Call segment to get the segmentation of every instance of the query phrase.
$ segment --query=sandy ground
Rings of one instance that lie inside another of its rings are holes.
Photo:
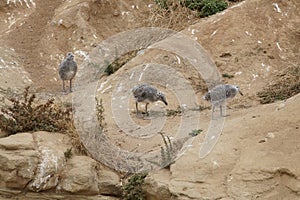
[[[80,69],[84,69],[90,58],[96,58],[97,45],[115,34],[143,26],[145,15],[149,14],[151,1],[124,0],[117,3],[110,3],[98,0],[78,0],[70,1],[56,0],[50,1],[36,0],[28,4],[12,3],[8,5],[1,0],[0,17],[0,39],[1,43],[0,52],[0,83],[2,88],[9,88],[18,89],[28,85],[43,96],[53,96],[66,100],[70,100],[72,94],[64,95],[61,91],[61,83],[57,71],[57,67],[67,52],[74,52]],[[240,126],[240,121],[245,116],[259,120],[255,116],[262,116],[269,113],[268,109],[261,109],[256,94],[260,90],[273,79],[275,74],[289,66],[299,66],[300,30],[299,14],[300,5],[298,1],[247,0],[236,5],[226,11],[208,18],[201,19],[195,24],[184,29],[183,33],[202,46],[216,65],[220,74],[231,74],[233,78],[221,78],[222,82],[239,85],[244,94],[228,102],[229,121],[237,121],[230,124]],[[201,77],[195,68],[191,66],[186,58],[177,56],[172,52],[151,50],[144,52],[113,75],[102,77],[99,81],[98,89],[104,83],[105,87],[95,93],[98,97],[102,98],[105,110],[106,132],[113,143],[120,148],[132,151],[143,152],[158,149],[163,145],[160,136],[156,136],[145,142],[125,135],[120,124],[116,124],[112,109],[112,95],[122,76],[139,64],[154,62],[170,66],[186,79],[187,83],[196,91],[195,98],[195,110],[197,106],[207,107],[211,105],[201,99],[206,87]],[[176,110],[180,104],[179,99],[170,88],[168,84],[173,83],[167,81],[156,86],[166,94],[169,103],[167,107],[159,103],[151,107],[150,117],[136,116],[134,101],[129,96],[128,111],[129,115],[136,124],[143,126],[151,124],[151,120],[165,116],[166,123],[162,130],[172,138],[178,129],[182,115],[174,116],[166,116],[166,109]],[[199,115],[200,129],[207,130],[210,116],[210,110],[205,110]],[[280,127],[271,125],[275,129],[285,129],[296,126],[296,122],[287,120]],[[256,134],[269,132],[270,127],[258,125],[263,122],[257,121],[258,130],[253,131]],[[81,70],[74,87],[79,86],[79,80],[85,72]],[[294,134],[292,140],[299,140],[299,135]],[[130,89],[127,87],[126,94],[130,96]],[[118,56],[119,52],[115,51],[113,56]],[[249,114],[253,110],[258,113]],[[280,144],[274,143],[274,148]],[[237,130],[234,126],[231,131]],[[191,98],[187,96],[183,99]]]

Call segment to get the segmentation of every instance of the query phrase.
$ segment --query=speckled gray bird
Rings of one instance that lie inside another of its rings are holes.
[[[132,89],[132,92],[136,102],[136,109],[137,113],[139,112],[138,107],[138,103],[141,102],[146,103],[145,110],[146,114],[149,115],[147,108],[148,104],[154,102],[158,101],[162,101],[165,105],[168,105],[165,95],[154,87],[148,84],[144,83],[136,86]]]
[[[59,75],[63,82],[63,92],[65,92],[65,80],[69,80],[70,85],[69,88],[70,92],[72,92],[72,81],[76,74],[77,70],[77,64],[74,60],[74,56],[73,54],[69,52],[66,57],[59,66]]]
[[[222,105],[225,103],[226,99],[233,98],[239,93],[243,96],[243,94],[240,90],[239,86],[227,84],[221,84],[216,86],[207,92],[203,97],[203,99],[207,100],[212,102],[213,112],[214,112],[216,106],[220,106],[220,115],[223,116],[222,109]]]

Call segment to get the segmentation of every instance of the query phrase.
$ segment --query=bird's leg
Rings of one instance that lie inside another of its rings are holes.
[[[147,117],[149,114],[147,108],[147,107],[149,103],[146,103],[145,109],[146,111]]]
[[[72,91],[72,79],[70,79],[70,84],[69,89],[71,93]]]
[[[222,117],[223,116],[222,109],[222,105],[220,105],[220,116]]]
[[[139,111],[138,108],[138,102],[136,100],[136,111],[137,115]]]
[[[214,119],[215,107],[215,105],[212,105],[212,121]]]
[[[65,87],[64,80],[62,81],[63,83],[63,92],[65,92]]]

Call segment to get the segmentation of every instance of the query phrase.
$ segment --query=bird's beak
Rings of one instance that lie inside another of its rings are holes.
[[[162,101],[165,105],[169,105],[168,104],[166,100],[162,100]]]
[[[243,96],[243,94],[239,89],[239,93]]]

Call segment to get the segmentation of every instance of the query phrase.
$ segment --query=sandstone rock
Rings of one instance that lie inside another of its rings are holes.
[[[98,194],[121,196],[120,181],[119,176],[114,172],[106,170],[96,170],[97,162],[91,158],[86,156],[75,156],[67,161],[64,154],[71,146],[69,142],[69,138],[65,135],[57,133],[51,133],[40,131],[33,133],[20,133],[4,138],[0,138],[0,198],[2,190],[10,190],[9,194],[3,196],[9,196],[15,192],[19,193],[17,189],[22,190],[27,187],[31,191],[39,192],[45,190],[56,189],[77,194],[79,195],[72,197],[70,194],[70,199],[116,199],[113,197],[105,197]],[[30,199],[39,199],[38,195],[30,193]],[[50,194],[44,198],[49,199],[55,198],[55,194]],[[84,197],[79,194],[90,195],[97,195],[97,197]],[[19,199],[23,198],[21,194]],[[60,178],[61,180],[59,185]]]
[[[274,109],[278,103],[256,107],[249,109],[245,112],[241,111],[230,114],[233,116],[226,118],[225,126],[219,141],[211,153],[203,159],[198,158],[199,149],[197,145],[193,146],[186,154],[179,159],[170,167],[170,171],[161,170],[150,174],[146,179],[146,187],[148,199],[169,199],[161,196],[162,187],[166,187],[169,191],[170,199],[182,200],[187,199],[246,199],[299,199],[300,195],[299,187],[300,183],[300,176],[299,159],[300,155],[299,144],[299,132],[296,127],[299,122],[299,118],[289,116],[296,116],[299,111],[300,94],[295,98],[287,100],[285,108],[275,112]],[[265,132],[276,132],[276,136],[264,143],[259,143],[259,138],[265,137]],[[204,134],[196,139],[195,143],[198,144],[203,140]],[[252,117],[254,113],[260,115],[259,119]],[[287,120],[291,126],[286,126]],[[276,120],[276,124],[270,123]]]
[[[35,147],[32,135],[31,133],[20,133],[12,135],[11,135],[8,137],[0,139],[0,147],[1,149],[12,150],[31,150],[35,149]]]
[[[86,156],[75,156],[70,159],[69,159],[65,170],[63,174],[62,175],[62,179],[59,188],[63,190],[63,191],[80,194],[86,194],[90,195],[97,194],[99,193],[98,182],[96,167],[96,161]]]
[[[38,145],[39,159],[39,163],[38,168],[36,172],[35,177],[28,187],[29,190],[35,191],[39,192],[44,190],[53,189],[58,185],[59,176],[65,165],[65,158],[64,153],[72,146],[69,144],[69,140],[67,136],[62,134],[45,132],[44,131],[34,132],[33,134],[37,147]]]
[[[69,194],[50,192],[45,193],[27,192],[25,193],[19,190],[4,189],[0,188],[0,199],[3,200],[42,200],[40,199],[47,200],[54,200],[52,199],[59,200],[119,200],[120,198],[109,196],[96,195],[92,196],[83,195]]]
[[[144,187],[143,185],[143,190],[146,191],[146,196],[147,200],[164,200],[171,199],[172,194],[168,187],[171,186],[167,183],[170,181],[168,170],[161,170],[153,174],[148,175],[145,180]],[[158,176],[160,180],[160,181],[157,180]]]
[[[120,184],[120,180],[119,176],[115,173],[114,172],[103,169],[98,172],[98,185],[100,194],[107,195],[121,196],[122,192]]]
[[[19,133],[21,134],[12,135],[8,137],[0,139],[0,186],[5,187],[19,189],[23,189],[34,177],[38,162],[38,152],[34,149],[34,145],[32,135],[29,133]]]

